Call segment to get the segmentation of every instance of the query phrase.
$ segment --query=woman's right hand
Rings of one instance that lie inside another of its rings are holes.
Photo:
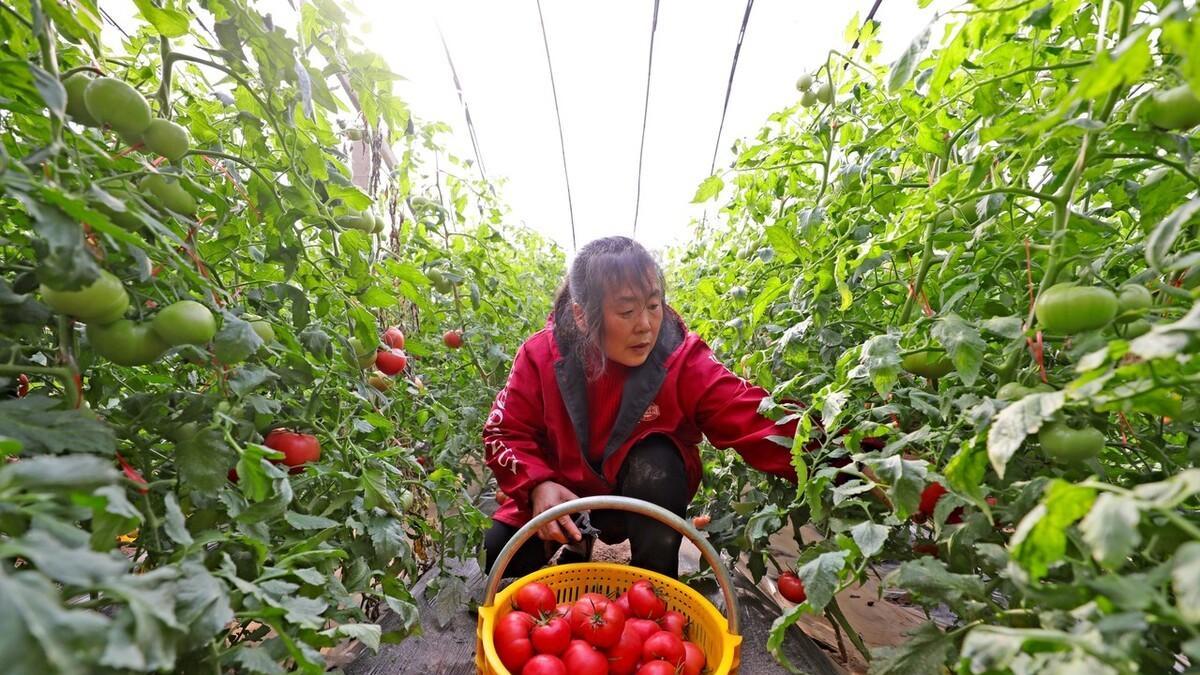
[[[531,503],[533,516],[535,517],[555,506],[579,498],[574,493],[562,485],[552,481],[546,481],[535,486],[531,492]],[[553,521],[549,522],[538,531],[538,535],[541,539],[565,544],[581,540],[582,536],[572,519],[570,515],[565,515]]]

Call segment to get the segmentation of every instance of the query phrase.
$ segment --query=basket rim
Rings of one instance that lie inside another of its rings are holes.
[[[492,604],[478,606],[477,650],[494,673],[510,673],[501,663],[495,647],[492,629],[500,609],[509,603],[512,595],[522,585],[564,572],[579,570],[615,570],[622,574],[647,578],[657,584],[671,586],[688,596],[708,613],[710,618],[716,622],[718,640],[723,647],[719,663],[709,666],[709,673],[727,673],[731,671],[743,637],[737,633],[730,632],[728,620],[707,597],[681,581],[653,571],[627,564],[596,562],[582,562],[545,567],[518,578],[494,596]]]

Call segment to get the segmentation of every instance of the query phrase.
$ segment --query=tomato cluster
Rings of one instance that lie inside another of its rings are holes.
[[[680,612],[669,610],[661,591],[650,580],[642,579],[631,584],[628,590],[615,599],[596,593],[586,593],[574,602],[557,603],[555,592],[542,582],[530,582],[518,589],[514,596],[513,610],[499,619],[493,635],[496,651],[505,667],[511,672],[525,675],[699,675],[705,667],[706,658],[702,648],[687,640],[688,618]]]

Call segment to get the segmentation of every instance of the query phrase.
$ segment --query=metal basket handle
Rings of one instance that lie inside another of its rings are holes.
[[[563,516],[596,509],[620,510],[650,517],[682,534],[697,546],[714,572],[723,595],[730,634],[739,635],[738,607],[732,580],[717,552],[703,535],[689,523],[675,514],[653,503],[627,497],[608,495],[578,498],[558,505],[547,510],[532,519],[515,533],[500,552],[489,575],[484,598],[484,606],[489,606],[493,603],[506,567],[519,549],[544,525]]]

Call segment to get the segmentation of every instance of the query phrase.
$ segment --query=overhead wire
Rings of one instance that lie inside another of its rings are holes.
[[[537,0],[537,5],[539,20],[546,56],[556,116],[563,167],[564,178],[566,186],[573,250],[578,250],[576,228],[573,211],[573,206],[565,148],[565,143],[559,103],[556,88],[548,40],[541,3],[541,0]]]
[[[727,85],[720,122],[715,143],[709,175],[715,171],[715,165],[720,145],[720,141],[726,116],[737,66],[746,30],[753,6],[755,0],[747,0],[746,6],[736,44]]]
[[[469,107],[465,99],[464,91],[439,21],[436,22],[439,35],[451,72],[453,81],[458,97],[463,108],[469,137],[482,180],[495,197],[495,192],[494,188],[488,179],[486,169],[479,146],[478,138]]]
[[[635,201],[635,210],[633,222],[633,234],[636,236],[640,206],[644,152],[648,114],[648,108],[650,97],[655,38],[660,4],[659,0],[654,1],[651,29],[650,34],[648,63],[646,81],[646,88],[638,163],[636,196]]]

